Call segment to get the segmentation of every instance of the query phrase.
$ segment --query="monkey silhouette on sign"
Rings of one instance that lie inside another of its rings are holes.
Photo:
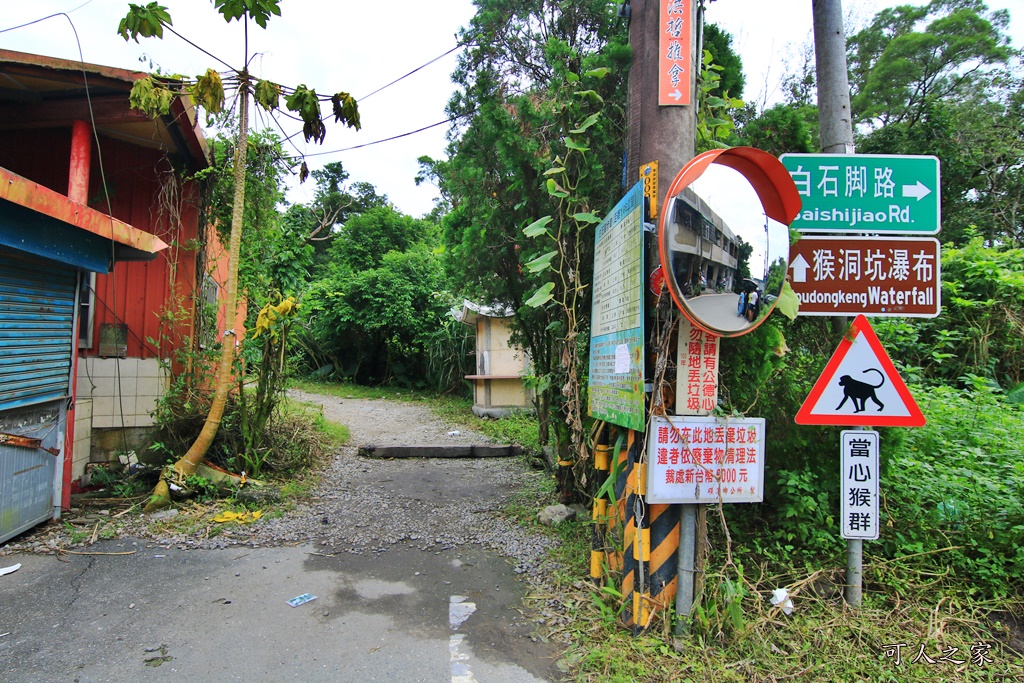
[[[877,398],[875,390],[885,384],[885,375],[878,369],[871,368],[862,372],[877,372],[880,377],[880,384],[874,385],[854,379],[849,375],[843,375],[839,380],[839,384],[843,387],[844,397],[835,410],[839,410],[845,404],[848,399],[852,401],[855,413],[864,412],[866,400],[871,399],[878,407],[879,412],[885,408],[882,402]]]

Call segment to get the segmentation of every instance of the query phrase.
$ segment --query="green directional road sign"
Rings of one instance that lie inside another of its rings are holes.
[[[800,154],[785,154],[780,158],[798,188],[803,205],[791,227],[803,232],[917,234],[937,234],[940,229],[940,182],[939,159],[932,156]]]

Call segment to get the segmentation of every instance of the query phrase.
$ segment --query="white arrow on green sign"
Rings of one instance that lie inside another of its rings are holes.
[[[786,154],[780,158],[797,186],[803,205],[791,227],[803,232],[914,234],[937,234],[941,226],[940,203],[941,197],[939,159],[933,156],[876,155]]]

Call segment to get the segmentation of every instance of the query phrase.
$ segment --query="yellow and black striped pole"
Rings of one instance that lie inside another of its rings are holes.
[[[643,595],[642,575],[643,569],[637,556],[642,557],[642,552],[637,553],[637,527],[635,515],[637,504],[637,496],[635,490],[636,477],[634,467],[638,453],[637,432],[629,429],[626,448],[618,452],[619,474],[615,486],[615,497],[618,508],[618,513],[623,525],[622,542],[622,580],[621,593],[625,601],[626,608],[623,612],[622,619],[623,624],[637,632],[639,619],[642,615]]]
[[[650,588],[652,605],[663,615],[668,615],[667,607],[673,603],[677,585],[677,556],[679,540],[679,524],[680,508],[676,505],[659,504],[648,506],[648,514],[650,534],[650,549],[648,567],[648,581]]]
[[[670,505],[646,505],[646,462],[642,459],[643,437],[641,432],[629,431],[626,448],[617,454],[620,465],[615,488],[616,512],[622,524],[621,589],[626,608],[623,612],[622,623],[636,634],[643,632],[651,625],[653,613],[667,614],[668,606],[672,604],[677,587],[676,570],[679,535],[679,507]],[[609,565],[614,569],[616,562],[609,556]],[[595,560],[592,554],[592,577]]]
[[[593,502],[592,519],[593,524],[592,535],[592,547],[590,561],[590,575],[595,584],[600,584],[604,576],[606,537],[605,531],[608,512],[608,498],[596,497]],[[610,470],[610,463],[612,446],[605,444],[595,444],[594,451],[594,466],[597,471],[604,472]]]

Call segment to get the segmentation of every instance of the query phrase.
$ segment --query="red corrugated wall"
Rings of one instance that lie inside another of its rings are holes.
[[[173,202],[181,213],[176,220],[160,207],[161,180],[170,173],[171,165],[162,152],[113,139],[100,137],[102,157],[93,149],[89,195],[89,207],[113,216],[135,227],[157,235],[171,246],[149,262],[120,262],[111,275],[97,275],[93,347],[82,353],[97,356],[101,323],[125,323],[129,327],[127,356],[136,358],[170,357],[172,350],[181,344],[182,338],[192,334],[193,306],[191,295],[197,284],[197,263],[203,262],[204,255],[198,252],[199,195],[194,183],[185,183]],[[63,194],[67,192],[71,128],[18,131],[18,135],[0,136],[0,165]],[[103,190],[104,176],[110,203],[109,207]],[[220,254],[219,245],[215,243],[209,251]]]

